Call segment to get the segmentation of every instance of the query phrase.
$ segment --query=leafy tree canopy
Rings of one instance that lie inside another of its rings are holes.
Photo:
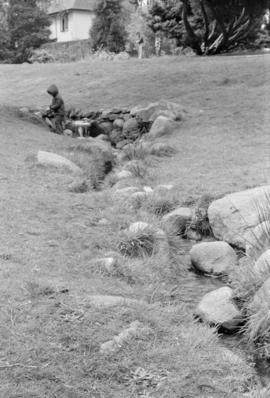
[[[48,28],[50,25],[49,17],[37,5],[36,0],[9,0],[9,4],[6,13],[6,24],[4,28],[2,28],[2,36],[3,40],[1,42],[2,51],[0,54],[0,60],[16,63],[27,62],[31,54],[32,49],[39,47],[49,39],[50,32]]]

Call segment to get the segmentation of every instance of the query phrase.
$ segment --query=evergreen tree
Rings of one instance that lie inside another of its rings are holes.
[[[124,23],[125,13],[122,4],[122,0],[99,0],[96,6],[95,11],[96,17],[90,33],[93,49],[96,50],[101,47],[106,49],[117,53],[124,50],[127,36]]]
[[[48,28],[50,24],[49,18],[46,13],[39,8],[36,0],[9,0],[9,5],[7,11],[7,27],[6,29],[8,37],[6,44],[6,49],[9,54],[9,62],[18,63],[27,62],[31,54],[32,49],[38,48],[49,39],[50,32]]]

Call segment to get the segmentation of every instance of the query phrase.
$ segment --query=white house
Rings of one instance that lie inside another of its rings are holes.
[[[96,0],[53,0],[48,9],[48,13],[51,18],[51,27],[50,25],[51,34],[50,38],[54,39],[58,42],[64,42],[76,40],[89,39],[89,31],[92,26],[95,15],[94,10]]]

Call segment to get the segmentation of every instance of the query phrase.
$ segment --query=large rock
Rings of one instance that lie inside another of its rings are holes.
[[[237,265],[237,257],[235,252],[228,243],[224,242],[202,242],[204,243],[195,244],[192,248],[190,252],[191,260],[192,264],[195,268],[201,272],[209,274],[217,275],[226,274],[233,268]]]
[[[255,273],[267,276],[268,274],[270,277],[270,249],[269,249],[266,251],[259,257],[254,266],[254,271]]]
[[[152,122],[159,116],[164,116],[172,120],[182,120],[185,112],[184,108],[180,105],[176,103],[170,102],[165,100],[161,100],[161,101],[153,103],[146,105],[140,105],[135,107],[131,109],[131,115],[136,115],[145,122]]]
[[[216,326],[220,329],[225,332],[233,332],[239,329],[239,327],[243,321],[242,316],[240,311],[237,307],[233,300],[233,290],[229,287],[226,286],[213,291],[205,295],[197,307],[194,314],[204,322],[212,326]]]
[[[58,168],[65,168],[77,174],[82,174],[82,169],[76,165],[76,164],[69,160],[64,157],[54,153],[48,152],[43,151],[39,150],[37,156],[37,160],[39,164],[46,166],[52,166]]]
[[[212,202],[208,210],[208,215],[210,224],[215,237],[218,239],[226,241],[241,248],[245,249],[246,245],[246,234],[254,229],[259,224],[265,220],[258,208],[269,208],[269,204],[270,186],[264,186],[227,195],[223,198]]]
[[[187,225],[191,222],[193,213],[191,209],[189,208],[184,207],[180,207],[163,216],[162,220],[162,224],[165,230],[170,233],[173,234],[177,235],[177,234],[181,235],[185,232]]]
[[[150,138],[154,139],[162,136],[171,134],[177,127],[177,123],[168,118],[164,116],[158,116],[151,127],[151,128],[146,138]],[[153,145],[149,152],[156,152],[164,150],[165,146],[168,148],[167,144],[162,143],[158,143],[158,145],[156,145],[156,149]]]

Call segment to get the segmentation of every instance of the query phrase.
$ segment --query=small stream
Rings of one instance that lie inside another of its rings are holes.
[[[201,275],[193,271],[190,263],[190,270],[183,280],[183,284],[181,285],[180,300],[188,305],[191,309],[193,311],[204,295],[212,291],[221,287],[226,286],[226,282],[219,278]],[[255,361],[255,368],[263,387],[269,385],[270,381],[270,362],[263,360],[257,361],[250,357],[249,349],[239,334],[219,334],[220,344],[234,352],[242,352],[247,359],[250,360]],[[194,243],[187,241],[185,241],[182,246],[184,245],[186,253],[188,253]]]

